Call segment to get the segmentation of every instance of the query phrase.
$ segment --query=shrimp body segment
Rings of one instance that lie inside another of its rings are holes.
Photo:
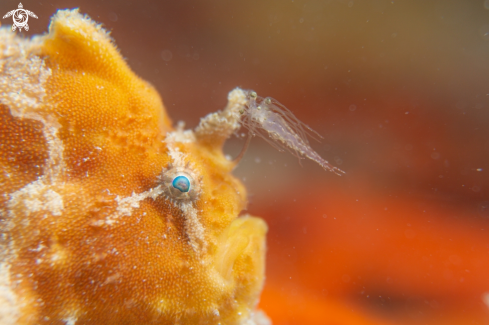
[[[318,133],[296,118],[294,114],[284,106],[277,101],[269,97],[265,98],[260,97],[253,91],[247,91],[247,103],[241,112],[243,117],[241,124],[248,129],[251,135],[257,135],[261,137],[274,147],[281,151],[287,150],[300,159],[306,157],[316,162],[327,171],[330,171],[340,176],[345,172],[329,163],[310,147],[307,136],[319,140],[315,137],[322,138]]]

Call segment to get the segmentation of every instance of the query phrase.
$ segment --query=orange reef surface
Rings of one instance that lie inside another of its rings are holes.
[[[239,126],[237,109],[243,102],[243,92],[238,89],[230,93],[228,105],[224,111],[207,115],[196,130],[173,129],[160,98],[152,86],[137,77],[128,67],[105,30],[75,10],[59,11],[52,19],[48,34],[28,40],[18,37],[7,28],[0,29],[0,141],[1,187],[0,324],[269,324],[266,316],[255,309],[263,285],[266,224],[260,219],[249,216],[237,217],[247,203],[245,187],[230,174],[236,164],[225,158],[221,150],[224,142]]]

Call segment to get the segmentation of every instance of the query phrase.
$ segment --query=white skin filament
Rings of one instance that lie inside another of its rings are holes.
[[[345,172],[329,163],[310,147],[307,136],[319,141],[316,137],[322,138],[318,133],[296,118],[294,114],[284,106],[277,101],[269,97],[265,98],[257,96],[256,92],[252,91],[247,91],[247,103],[240,112],[242,115],[242,125],[247,128],[250,134],[243,150],[235,160],[239,160],[243,155],[249,142],[250,135],[257,135],[261,137],[271,145],[280,151],[288,150],[292,154],[300,159],[304,157],[311,159],[317,163],[326,170],[334,173],[340,176]]]

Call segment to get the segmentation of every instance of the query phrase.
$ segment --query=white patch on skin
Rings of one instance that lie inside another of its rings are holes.
[[[180,141],[185,139],[184,135],[184,131],[180,130],[168,133],[165,139],[169,155],[172,159],[172,164],[177,167],[185,167],[185,161],[186,155],[180,151],[180,150],[176,145],[177,142],[184,143]],[[193,137],[193,133],[191,130],[192,134]]]
[[[255,310],[255,311],[251,313],[250,317],[245,318],[247,319],[242,319],[240,325],[272,325],[272,323],[269,317],[261,310]]]
[[[205,240],[205,230],[199,220],[198,215],[198,211],[192,203],[187,202],[185,203],[181,203],[180,207],[185,217],[185,229],[187,236],[188,234],[190,244],[195,251],[206,251],[207,246],[207,242]]]
[[[61,196],[61,195],[50,189],[45,193],[44,194],[44,208],[49,211],[55,216],[59,216],[64,207],[63,204],[63,200]]]
[[[59,216],[62,214],[64,207],[63,197],[55,190],[58,186],[62,188],[62,184],[57,185],[58,180],[66,168],[63,157],[64,145],[57,135],[59,127],[58,122],[48,115],[45,121],[41,116],[34,113],[28,115],[43,122],[45,126],[43,130],[46,141],[48,145],[48,157],[45,164],[44,170],[44,174],[35,181],[27,185],[15,192],[10,194],[10,199],[7,204],[10,218],[14,218],[17,214],[21,213],[25,216],[35,212],[44,210],[49,212],[54,216]]]
[[[61,126],[56,118],[46,107],[44,100],[46,93],[46,82],[53,73],[40,57],[36,55],[44,39],[43,37],[35,37],[30,41],[17,36],[6,28],[0,28],[0,91],[3,95],[0,99],[0,103],[8,107],[12,116],[23,119],[32,119],[41,122],[44,126],[43,131],[49,152],[49,158],[46,162],[46,167],[43,174],[52,182],[64,168],[63,154],[64,146],[58,135],[58,131]]]
[[[63,157],[64,146],[58,135],[59,124],[52,116],[46,116],[46,119],[32,111],[28,114],[24,114],[24,118],[28,116],[44,123],[43,131],[48,147],[48,157],[44,169],[44,174],[35,181],[27,185],[10,195],[10,199],[8,205],[9,215],[15,218],[15,214],[21,212],[28,216],[31,213],[43,210],[49,211],[53,216],[61,216],[64,206],[63,199],[61,195],[54,190],[57,181],[65,169],[65,165]]]
[[[253,313],[252,320],[252,324],[257,325],[272,325],[272,322],[268,316],[261,310],[257,310]]]
[[[91,19],[86,15],[79,14],[79,9],[67,10],[58,10],[55,15],[52,19],[52,21],[62,21],[63,26],[71,29],[82,35],[85,38],[91,40],[95,45],[99,42],[112,42],[112,38],[110,37],[108,32],[102,27],[102,24],[98,24]],[[98,32],[93,32],[92,25],[97,31]],[[52,23],[50,27],[51,30]]]
[[[63,157],[64,146],[58,136],[59,124],[56,117],[47,109],[44,101],[46,94],[46,83],[52,73],[51,69],[47,68],[44,61],[37,54],[40,45],[44,41],[44,37],[36,37],[31,40],[21,38],[5,28],[0,28],[0,91],[2,95],[0,103],[8,107],[12,116],[22,119],[32,119],[40,122],[44,125],[43,132],[48,148],[49,157],[46,161],[43,176],[14,193],[10,194],[10,199],[8,203],[10,217],[15,217],[16,212],[28,215],[34,212],[45,210],[56,216],[61,215],[64,206],[62,197],[49,184],[54,184],[65,169]]]
[[[121,281],[122,274],[118,272],[114,274],[113,274],[110,276],[108,276],[103,284],[103,285],[107,285],[113,283],[120,283]]]
[[[65,169],[65,165],[63,157],[63,153],[64,149],[63,142],[59,139],[58,135],[58,131],[60,127],[59,123],[57,121],[45,121],[44,133],[48,146],[49,157],[47,159],[43,177],[44,177],[53,184],[58,177],[62,174]]]
[[[8,106],[13,116],[22,117],[29,115],[30,111],[35,111],[43,106],[43,100],[46,94],[45,89],[45,84],[47,80],[51,75],[51,70],[45,66],[44,61],[36,55],[40,45],[43,41],[43,37],[36,37],[30,40],[18,37],[7,28],[0,28],[0,91],[3,95],[0,101],[4,105]]]
[[[138,194],[134,193],[129,197],[122,198],[118,196],[114,199],[118,202],[117,211],[120,216],[131,216],[133,210],[140,207],[140,202],[145,199],[149,197],[153,199],[153,200],[159,197],[163,193],[163,189],[161,185],[160,185],[155,188],[153,188],[145,192]]]
[[[43,176],[13,193],[4,193],[9,199],[6,213],[2,213],[3,217],[8,216],[2,226],[2,239],[0,243],[0,302],[0,324],[17,324],[22,304],[17,301],[13,290],[14,284],[10,282],[9,262],[16,254],[9,232],[13,225],[16,217],[29,223],[29,215],[41,211],[49,212],[54,216],[60,216],[64,208],[63,200],[56,183],[65,169],[63,157],[64,145],[57,135],[61,126],[58,122],[58,117],[52,113],[52,107],[46,106],[46,84],[52,73],[43,60],[38,55],[40,47],[44,40],[44,36],[25,39],[17,36],[6,28],[0,28],[0,99],[0,104],[7,106],[12,116],[21,119],[28,119],[39,121],[43,126],[43,134],[47,145],[48,155],[44,165]],[[62,183],[58,187],[63,188]]]
[[[169,154],[173,161],[173,165],[176,166],[185,166],[185,154],[180,151],[180,149],[169,144],[167,144],[167,146],[169,150]]]
[[[5,325],[13,325],[18,324],[18,320],[20,316],[20,304],[17,296],[12,289],[13,286],[11,282],[10,275],[10,267],[7,263],[3,262],[0,265],[0,324]]]
[[[75,325],[77,321],[77,317],[73,316],[70,316],[62,320],[64,321],[66,325]]]
[[[191,143],[195,142],[196,139],[193,131],[191,130],[184,130],[185,123],[181,121],[177,124],[177,129],[173,132],[171,132],[167,133],[166,142],[174,142],[187,143]]]
[[[32,213],[40,211],[49,211],[54,216],[60,216],[64,207],[63,200],[60,194],[51,189],[45,184],[42,179],[42,178],[27,185],[26,186],[10,195],[10,199],[8,203],[8,208],[10,216],[13,217],[20,212],[26,216],[30,215]]]

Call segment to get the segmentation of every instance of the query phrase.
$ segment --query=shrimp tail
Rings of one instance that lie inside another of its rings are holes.
[[[300,121],[292,112],[279,102],[269,97],[266,98],[260,97],[253,91],[246,91],[246,108],[243,111],[241,125],[248,129],[250,135],[257,135],[263,138],[274,147],[281,151],[286,149],[299,158],[305,157],[314,161],[326,170],[334,173],[340,176],[346,172],[332,165],[325,160],[315,151],[309,146],[308,136],[318,141],[321,136],[315,131],[307,125]],[[242,151],[237,158],[241,159],[244,152]],[[246,150],[249,142],[247,141],[244,150]]]

